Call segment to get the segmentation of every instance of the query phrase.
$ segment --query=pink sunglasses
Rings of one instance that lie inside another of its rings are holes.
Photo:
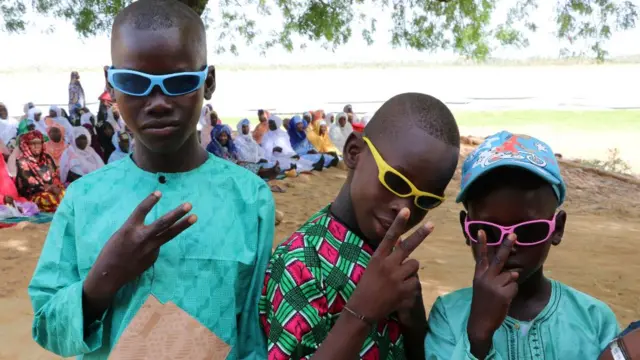
[[[524,222],[511,226],[506,227],[493,223],[481,221],[475,221],[469,220],[468,215],[465,221],[465,232],[470,240],[476,243],[480,242],[477,238],[478,231],[482,230],[486,233],[487,241],[487,246],[499,246],[509,234],[513,233],[517,235],[516,245],[523,246],[534,246],[548,241],[555,229],[557,213],[551,220],[547,220],[543,219]]]

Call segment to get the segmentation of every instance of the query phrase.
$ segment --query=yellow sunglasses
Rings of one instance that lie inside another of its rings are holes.
[[[408,179],[399,172],[389,165],[385,161],[371,142],[366,136],[362,138],[368,146],[372,154],[378,168],[378,178],[381,184],[391,192],[400,198],[415,197],[414,202],[416,206],[424,210],[431,210],[441,205],[445,198],[428,192],[421,191]]]

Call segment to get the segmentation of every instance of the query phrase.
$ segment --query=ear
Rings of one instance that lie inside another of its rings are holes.
[[[113,102],[115,102],[115,92],[108,80],[108,71],[110,67],[108,66],[104,66],[104,73],[106,86],[106,90],[107,90]]]
[[[552,245],[556,246],[559,245],[562,240],[564,233],[567,217],[566,211],[560,211],[556,216],[556,223],[554,231],[552,235],[551,241]]]
[[[216,88],[216,83],[215,68],[212,64],[210,67],[209,65],[207,77],[205,81],[205,86],[204,97],[206,100],[210,100]]]
[[[343,158],[344,162],[348,169],[352,170],[356,168],[359,156],[366,148],[366,144],[362,138],[362,136],[360,133],[352,132],[349,136],[345,143],[343,154]]]
[[[459,214],[459,220],[461,227],[462,232],[465,239],[465,241],[466,245],[470,246],[471,244],[470,240],[467,235],[465,229],[465,221],[467,217],[467,215],[466,211],[462,210],[461,210]]]

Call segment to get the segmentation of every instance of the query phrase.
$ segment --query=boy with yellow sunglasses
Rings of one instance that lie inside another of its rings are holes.
[[[399,236],[423,220],[428,211],[440,205],[444,199],[444,192],[456,168],[459,154],[459,133],[455,119],[444,103],[430,96],[416,93],[406,93],[390,98],[375,114],[362,133],[351,133],[344,146],[344,161],[349,170],[347,179],[334,202],[315,214],[296,232],[276,249],[268,268],[260,302],[261,323],[267,336],[269,359],[403,359],[424,359],[424,340],[427,324],[417,272],[419,268],[418,261],[406,259],[433,229],[431,223],[422,226],[402,242],[398,242]]]

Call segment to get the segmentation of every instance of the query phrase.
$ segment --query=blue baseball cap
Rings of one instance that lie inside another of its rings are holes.
[[[531,136],[511,133],[506,131],[502,131],[486,138],[484,142],[475,149],[465,160],[462,166],[461,185],[460,191],[455,202],[464,202],[469,188],[477,179],[495,169],[503,166],[515,167],[527,170],[547,181],[552,187],[558,199],[560,205],[564,202],[566,194],[566,185],[561,175],[559,166],[554,153],[549,145]]]

